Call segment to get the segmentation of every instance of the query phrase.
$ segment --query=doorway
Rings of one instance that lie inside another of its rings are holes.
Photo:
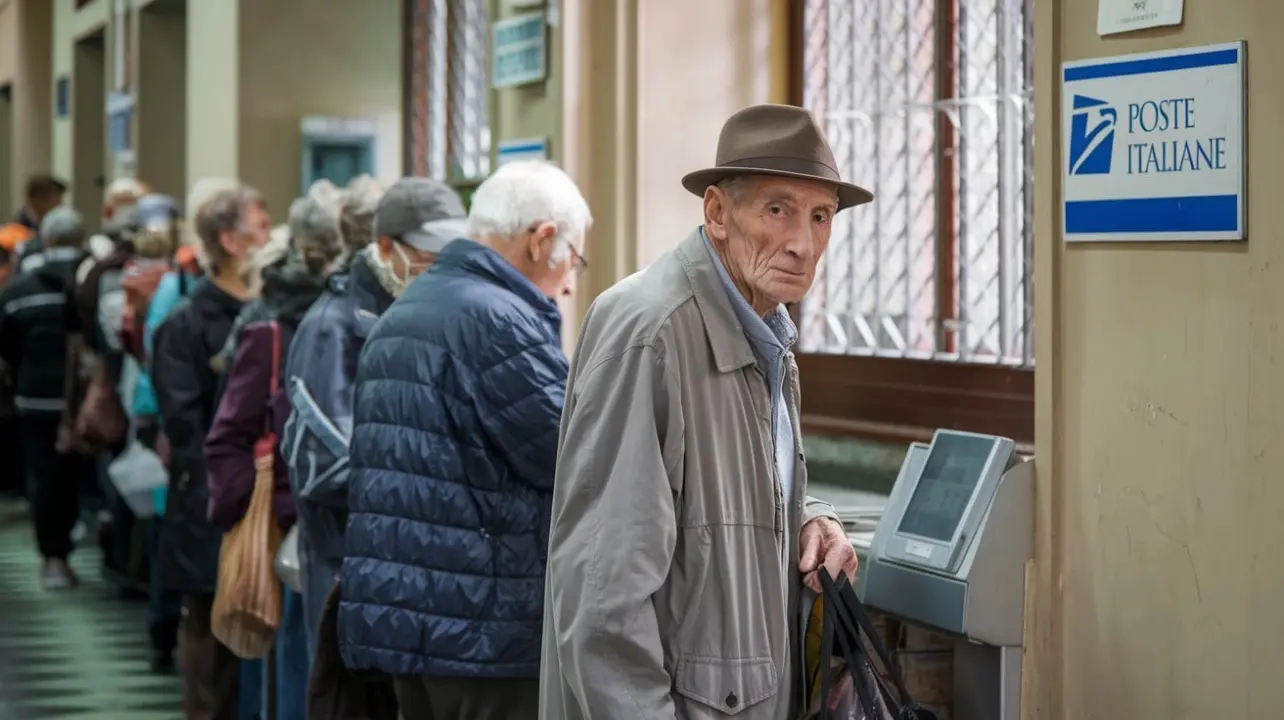
[[[104,33],[100,31],[76,41],[73,52],[73,62],[71,110],[73,131],[72,144],[72,188],[73,207],[82,214],[87,232],[99,232],[101,224],[103,193],[106,183],[106,83],[106,46]]]
[[[183,0],[154,0],[138,13],[138,61],[135,74],[137,82],[136,110],[137,116],[137,177],[151,185],[154,190],[182,200],[186,197],[187,107],[187,3]]]

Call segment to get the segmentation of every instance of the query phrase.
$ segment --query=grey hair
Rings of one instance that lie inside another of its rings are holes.
[[[82,247],[85,241],[86,234],[81,214],[72,208],[60,206],[48,212],[41,221],[39,228],[40,239],[46,247]]]
[[[222,246],[221,237],[224,232],[236,231],[242,228],[248,209],[253,206],[264,206],[264,200],[258,191],[246,185],[240,185],[233,188],[219,188],[210,193],[197,208],[194,221],[195,231],[200,241],[205,258],[213,270],[218,270],[223,262],[227,261],[227,252]]]
[[[744,175],[737,175],[719,181],[715,184],[719,188],[726,194],[733,204],[740,204],[748,190],[749,178]]]
[[[339,226],[339,204],[342,199],[342,193],[328,180],[319,180],[310,187],[306,196],[296,200],[290,207],[288,224],[292,240],[310,272],[320,274],[344,253],[344,248]]]
[[[371,244],[376,238],[374,223],[377,207],[386,190],[385,185],[369,175],[362,175],[352,180],[343,192],[339,205],[339,226],[344,243],[350,252],[354,252]]]

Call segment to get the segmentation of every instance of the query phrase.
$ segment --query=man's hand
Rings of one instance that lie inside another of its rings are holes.
[[[800,534],[800,558],[799,567],[806,585],[817,594],[822,591],[818,571],[823,566],[836,581],[841,573],[845,573],[850,581],[854,581],[857,568],[857,557],[853,547],[841,524],[829,517],[817,517],[805,524]]]

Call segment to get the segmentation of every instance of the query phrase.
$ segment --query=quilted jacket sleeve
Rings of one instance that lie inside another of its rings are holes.
[[[500,322],[481,350],[477,392],[474,400],[485,431],[489,439],[523,480],[538,489],[551,490],[554,479],[559,428],[566,389],[568,363],[556,336],[530,321],[517,318]]]

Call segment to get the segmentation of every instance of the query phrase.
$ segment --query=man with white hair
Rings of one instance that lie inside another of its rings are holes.
[[[82,257],[85,232],[80,214],[68,207],[56,207],[43,216],[40,225],[43,262],[9,282],[0,293],[0,357],[15,373],[14,402],[20,423],[38,547],[43,558],[42,583],[46,589],[68,588],[77,579],[66,561],[72,549],[71,531],[78,517],[79,482],[85,471],[84,457],[58,451],[58,429],[65,406],[64,387],[66,378],[68,330],[65,317],[76,266]]]
[[[536,718],[544,573],[558,430],[568,366],[561,347],[558,297],[570,293],[572,275],[585,265],[583,247],[592,216],[578,188],[564,172],[544,162],[520,162],[503,166],[474,192],[466,237],[444,246],[431,269],[403,293],[372,331],[359,361],[350,463],[348,548],[340,577],[339,641],[346,667],[392,674],[403,716],[439,720]]]

